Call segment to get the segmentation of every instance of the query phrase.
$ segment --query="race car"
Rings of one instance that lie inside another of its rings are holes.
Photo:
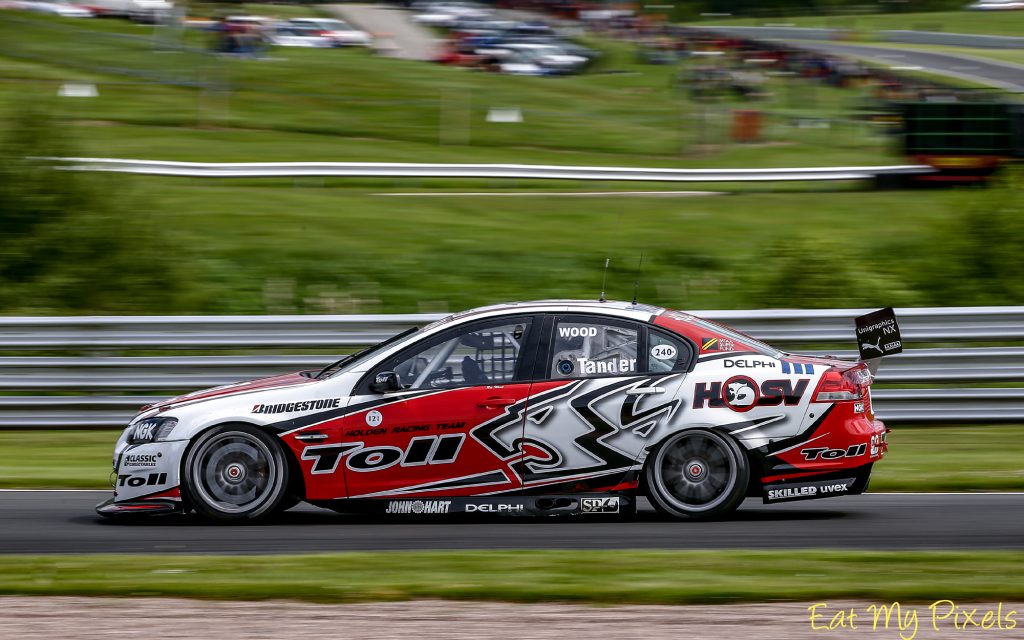
[[[788,354],[730,328],[689,314],[643,304],[608,301],[543,301],[503,304],[458,313],[421,328],[413,328],[325,367],[195,392],[142,408],[117,441],[113,458],[114,496],[96,507],[105,516],[193,511],[214,522],[262,519],[303,501],[345,513],[401,514],[408,517],[463,513],[522,515],[633,514],[642,495],[660,512],[679,519],[719,518],[733,511],[750,495],[767,503],[863,493],[873,465],[886,453],[886,426],[874,416],[869,389],[878,358],[865,355],[869,347],[884,356],[902,349],[891,308],[857,320],[863,361]]]

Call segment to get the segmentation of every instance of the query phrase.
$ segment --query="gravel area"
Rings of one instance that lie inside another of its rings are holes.
[[[214,638],[221,640],[360,638],[475,639],[482,638],[503,640],[584,638],[588,640],[640,638],[647,640],[693,638],[704,640],[783,640],[818,637],[841,639],[864,637],[873,640],[931,640],[941,638],[1024,638],[1024,614],[1012,617],[1018,626],[1010,630],[1009,611],[1024,612],[1024,603],[1003,603],[1000,630],[992,618],[989,631],[978,627],[956,628],[953,616],[939,622],[939,631],[933,630],[928,604],[903,605],[903,620],[909,622],[911,610],[917,613],[917,629],[909,625],[901,631],[894,616],[887,630],[882,622],[872,631],[870,602],[829,602],[824,624],[841,608],[857,612],[856,629],[812,630],[806,603],[781,603],[705,606],[619,606],[603,607],[557,604],[514,604],[423,600],[407,602],[331,605],[285,602],[229,602],[158,598],[109,598],[0,596],[0,639],[51,638],[66,640],[137,637],[158,638]],[[998,603],[960,604],[968,610],[977,608],[976,621],[980,624],[986,611],[998,611]]]

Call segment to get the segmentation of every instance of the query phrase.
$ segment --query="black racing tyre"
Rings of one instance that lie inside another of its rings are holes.
[[[189,448],[182,468],[182,488],[188,503],[204,518],[221,522],[257,520],[277,512],[288,504],[289,467],[285,452],[277,440],[255,427],[249,425],[229,424],[213,428],[200,434]]]
[[[721,517],[734,511],[745,498],[749,480],[749,465],[746,455],[732,438],[709,430],[693,429],[679,432],[667,438],[649,457],[645,466],[645,482],[650,503],[660,512],[682,520],[700,520]]]

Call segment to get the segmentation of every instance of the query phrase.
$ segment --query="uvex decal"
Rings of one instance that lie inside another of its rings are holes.
[[[695,384],[692,409],[728,407],[737,411],[747,411],[756,406],[797,406],[809,386],[809,379],[804,379],[794,382],[790,380],[766,380],[759,385],[747,376],[735,376],[727,381],[724,386],[722,382],[700,383]]]

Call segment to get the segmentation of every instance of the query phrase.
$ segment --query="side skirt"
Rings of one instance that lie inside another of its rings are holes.
[[[635,497],[624,495],[594,494],[575,494],[571,495],[455,497],[350,499],[315,503],[319,506],[346,513],[412,516],[428,516],[458,514],[477,514],[519,516],[595,515],[628,515],[636,512]]]

